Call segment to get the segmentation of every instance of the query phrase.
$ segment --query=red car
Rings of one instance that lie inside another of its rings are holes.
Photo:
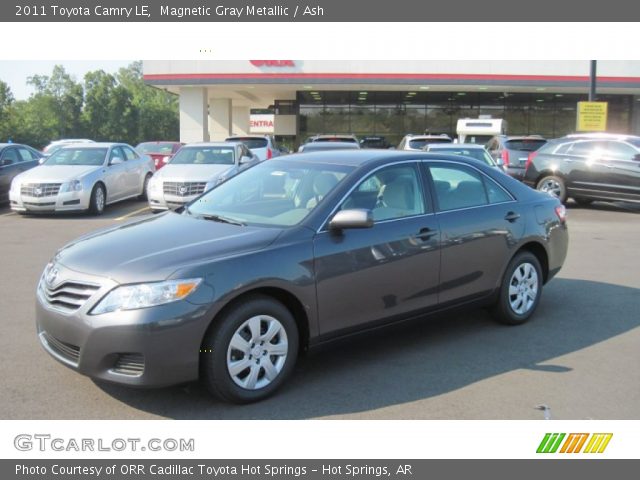
[[[137,145],[136,150],[141,154],[149,155],[154,161],[156,170],[161,168],[170,161],[175,154],[184,144],[179,142],[165,141],[154,141],[150,142],[144,142]]]

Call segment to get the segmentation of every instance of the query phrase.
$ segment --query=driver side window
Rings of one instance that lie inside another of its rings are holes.
[[[418,172],[415,165],[409,165],[403,164],[384,168],[372,174],[363,180],[355,190],[346,198],[341,207],[342,210],[349,209],[364,209],[371,210],[375,221],[387,220],[425,214],[425,206]]]
[[[109,159],[109,164],[111,164],[114,158],[118,158],[123,161],[127,160],[126,159],[120,147],[116,147],[111,150],[111,151]]]

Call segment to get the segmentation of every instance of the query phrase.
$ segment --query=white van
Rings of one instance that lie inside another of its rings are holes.
[[[457,127],[456,132],[458,136],[458,143],[471,143],[485,145],[493,136],[506,134],[506,121],[502,119],[496,119],[490,118],[486,119],[482,118],[474,119],[466,118],[457,120]]]

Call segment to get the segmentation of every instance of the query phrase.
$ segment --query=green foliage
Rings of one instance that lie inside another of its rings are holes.
[[[134,62],[114,75],[100,70],[89,72],[85,75],[83,83],[78,83],[59,65],[55,66],[51,76],[38,75],[28,78],[27,83],[33,87],[34,93],[25,101],[15,101],[8,85],[0,80],[0,142],[10,138],[15,142],[25,143],[40,148],[52,141],[61,138],[89,138],[99,141],[123,141],[133,145],[146,140],[178,140],[179,134],[178,97],[161,90],[145,85],[142,79],[142,62]]]

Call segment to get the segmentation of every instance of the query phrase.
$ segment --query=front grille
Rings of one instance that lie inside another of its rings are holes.
[[[45,345],[47,347],[59,356],[77,365],[80,357],[80,347],[61,341],[43,330],[40,334],[41,340]]]
[[[57,195],[61,187],[61,183],[31,183],[21,185],[21,195],[23,195],[38,198],[42,197],[55,196]]]
[[[139,376],[143,374],[144,370],[144,355],[137,353],[120,353],[115,365],[112,370],[115,373],[132,376]]]
[[[163,190],[164,194],[186,197],[185,196],[201,195],[205,190],[206,186],[206,182],[163,182]]]
[[[41,203],[29,202],[23,202],[24,205],[30,206],[41,207],[54,206],[55,204],[55,202],[45,202]]]
[[[45,282],[43,290],[44,296],[47,303],[52,306],[59,309],[70,313],[77,310],[82,307],[85,303],[100,287],[98,285],[73,281],[66,281],[51,289]]]

